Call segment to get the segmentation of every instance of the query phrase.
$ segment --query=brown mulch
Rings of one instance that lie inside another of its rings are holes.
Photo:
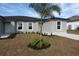
[[[64,55],[69,55],[67,56],[71,55],[69,56],[75,55],[79,55],[79,41],[66,38],[62,37],[54,36],[42,36],[42,38],[47,39],[48,39],[48,40],[51,45],[49,48],[40,50],[35,50],[31,48],[28,47],[29,42],[33,39],[37,39],[35,38],[39,39],[41,37],[37,34],[17,34],[13,39],[9,38],[11,39],[0,39],[0,55],[6,56],[4,55],[11,56],[18,56],[16,55],[21,56],[52,56],[59,55],[57,56]]]

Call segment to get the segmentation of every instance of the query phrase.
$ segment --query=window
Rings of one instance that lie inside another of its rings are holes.
[[[60,26],[57,26],[57,29],[60,29]]]
[[[22,28],[22,22],[18,22],[18,29],[21,30]]]
[[[61,29],[61,28],[60,25],[61,27],[61,22],[58,21],[57,24],[57,29]]]
[[[29,29],[32,29],[32,24],[33,23],[29,22]]]
[[[60,25],[60,22],[57,22],[57,25]]]

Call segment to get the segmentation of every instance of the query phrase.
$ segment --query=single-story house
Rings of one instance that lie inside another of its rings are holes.
[[[73,30],[77,29],[78,26],[79,28],[79,16],[73,16],[68,19],[70,19],[67,24],[67,26],[69,30]]]
[[[21,32],[25,33],[28,32],[39,32],[40,30],[40,18],[36,18],[24,16],[3,16],[5,17],[0,16],[0,34],[14,33]],[[53,18],[47,19],[43,19],[42,33],[45,34],[50,35],[54,33],[55,32],[66,32],[67,30],[67,21],[68,19],[54,17]]]

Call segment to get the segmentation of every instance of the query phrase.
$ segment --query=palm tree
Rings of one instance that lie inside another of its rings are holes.
[[[46,18],[51,18],[51,16],[55,17],[54,16],[53,14],[52,16],[52,12],[56,11],[60,16],[60,11],[61,11],[60,7],[56,4],[43,3],[30,3],[29,6],[30,7],[34,9],[40,16],[41,20],[40,21],[40,26],[41,30],[40,28],[40,34],[42,34],[42,26],[44,22],[42,20]]]

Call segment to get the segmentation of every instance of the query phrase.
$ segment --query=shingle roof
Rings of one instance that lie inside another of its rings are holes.
[[[72,22],[79,21],[79,16],[73,16],[68,19],[71,19],[67,22]]]
[[[58,20],[67,21],[70,19],[68,19],[62,18],[54,17],[50,19]]]
[[[8,21],[38,21],[39,19],[40,18],[36,18],[24,16],[5,16],[5,19]]]
[[[2,16],[0,16],[0,20],[2,21],[6,19]]]
[[[3,21],[35,21],[33,22],[37,21],[40,21],[41,19],[39,18],[30,17],[26,16],[4,16],[5,20]],[[47,19],[43,19],[41,20],[46,21],[55,20],[59,20],[66,21],[70,19],[59,18],[53,17],[54,18]]]

